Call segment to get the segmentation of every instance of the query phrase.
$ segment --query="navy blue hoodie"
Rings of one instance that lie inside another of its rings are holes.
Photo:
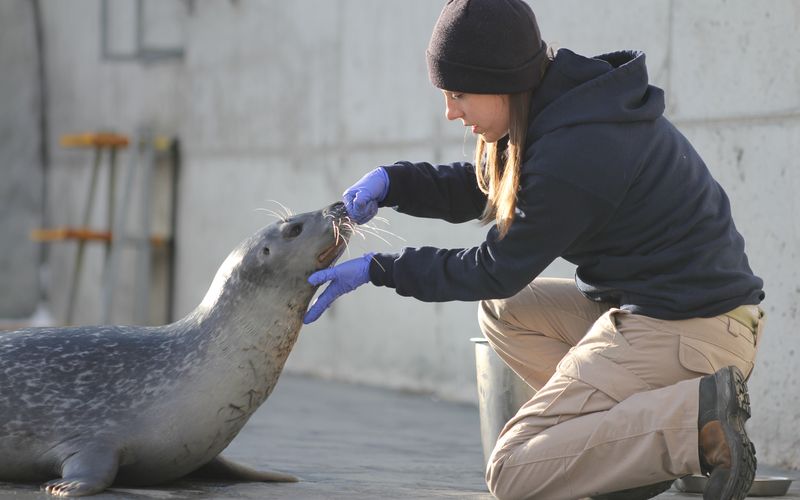
[[[732,222],[729,200],[688,140],[664,117],[664,91],[649,84],[643,52],[618,52],[590,59],[561,48],[533,97],[517,202],[517,215],[503,240],[493,225],[481,245],[467,249],[406,248],[399,254],[377,254],[369,270],[372,284],[394,287],[398,293],[425,301],[474,300],[510,297],[520,291],[559,256],[577,265],[575,281],[582,293],[592,300],[612,302],[635,313],[666,319],[716,316],[744,304],[757,304],[763,299],[762,280],[752,274],[744,250],[744,241]],[[382,204],[414,216],[439,218],[456,223],[479,219],[488,198],[477,187],[474,167],[466,162],[435,166],[427,163],[400,162],[387,168],[391,186]]]

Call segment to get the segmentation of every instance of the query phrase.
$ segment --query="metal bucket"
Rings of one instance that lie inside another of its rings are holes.
[[[475,344],[475,350],[481,436],[485,461],[487,462],[502,428],[516,413],[522,405],[534,395],[535,391],[529,386],[515,373],[508,366],[493,350],[486,339],[481,337],[469,339]]]

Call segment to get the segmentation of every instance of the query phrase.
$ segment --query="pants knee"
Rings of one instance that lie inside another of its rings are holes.
[[[494,322],[496,319],[495,315],[490,306],[491,300],[480,300],[478,306],[478,319],[479,325],[483,331],[484,329],[484,325],[488,323]]]
[[[527,496],[518,491],[515,491],[515,481],[511,474],[507,473],[504,468],[507,460],[507,455],[499,456],[493,455],[488,464],[485,477],[487,486],[491,494],[499,500],[516,500]]]
[[[506,323],[503,317],[503,312],[504,308],[502,304],[503,299],[495,299],[491,300],[483,300],[479,302],[478,311],[478,320],[479,326],[484,335],[491,340],[501,336],[506,329]]]

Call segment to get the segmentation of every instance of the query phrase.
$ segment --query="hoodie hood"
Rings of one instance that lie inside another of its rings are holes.
[[[652,121],[662,116],[665,106],[663,90],[649,84],[644,52],[635,51],[619,51],[590,58],[579,55],[567,49],[560,49],[532,98],[530,126],[528,132],[529,143],[556,129],[578,124]]]

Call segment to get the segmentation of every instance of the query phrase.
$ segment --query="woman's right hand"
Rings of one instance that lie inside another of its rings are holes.
[[[343,201],[349,216],[352,220],[358,224],[363,224],[367,222],[375,216],[378,210],[378,203],[384,199],[388,193],[389,183],[388,175],[385,169],[378,167],[365,175],[358,181],[343,193]]]

